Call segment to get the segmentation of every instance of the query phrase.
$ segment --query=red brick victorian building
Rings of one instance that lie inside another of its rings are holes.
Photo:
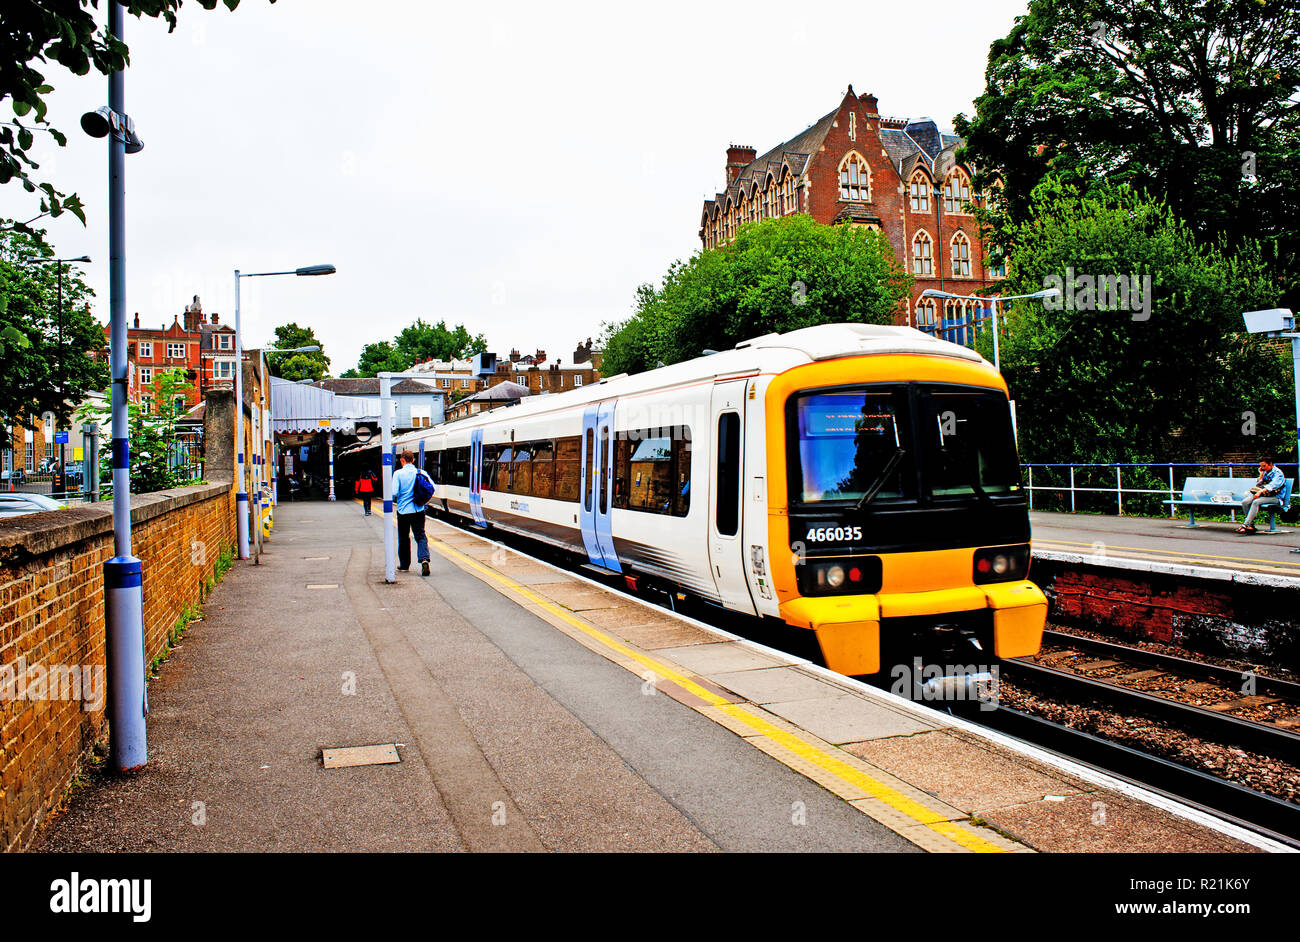
[[[972,206],[983,202],[971,187],[972,168],[956,162],[955,151],[963,144],[959,137],[941,132],[932,118],[909,120],[879,116],[874,95],[855,95],[851,85],[838,107],[796,136],[758,156],[755,148],[733,145],[727,149],[726,189],[704,204],[699,235],[705,250],[732,241],[740,224],[802,211],[823,224],[847,223],[881,230],[916,283],[906,310],[899,313],[898,323],[921,327],[935,324],[939,314],[946,320],[965,320],[974,304],[947,300],[940,310],[933,299],[920,300],[920,293],[930,288],[968,296],[997,282],[1005,273],[986,258]]]

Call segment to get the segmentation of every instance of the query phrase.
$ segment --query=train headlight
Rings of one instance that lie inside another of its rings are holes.
[[[831,588],[838,589],[845,583],[846,575],[844,568],[839,565],[831,565],[826,572],[826,579],[827,583]]]
[[[973,581],[977,584],[1017,580],[1025,578],[1029,569],[1030,557],[1030,547],[1026,544],[976,550],[974,555],[973,566]]]
[[[864,556],[848,559],[842,558],[821,560],[811,557],[796,567],[798,583],[803,595],[865,594],[879,592],[882,582],[882,565],[879,557]]]

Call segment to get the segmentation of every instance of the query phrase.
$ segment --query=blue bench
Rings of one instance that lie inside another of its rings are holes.
[[[1245,477],[1188,477],[1185,482],[1181,499],[1163,501],[1167,505],[1189,508],[1189,527],[1197,527],[1195,517],[1198,509],[1208,512],[1221,513],[1241,510],[1241,505],[1256,479]],[[1279,503],[1262,506],[1261,511],[1267,511],[1269,519],[1269,531],[1276,531],[1276,511],[1288,509],[1295,479],[1285,479],[1283,490],[1277,499]]]

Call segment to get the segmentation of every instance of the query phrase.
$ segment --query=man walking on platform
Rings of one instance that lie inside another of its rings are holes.
[[[393,477],[393,503],[398,523],[398,535],[399,571],[408,572],[410,567],[410,534],[414,534],[418,559],[421,564],[422,576],[428,576],[430,572],[429,560],[430,556],[425,531],[425,503],[417,503],[417,479],[425,473],[416,468],[414,454],[409,449],[403,451],[400,456],[402,467]]]

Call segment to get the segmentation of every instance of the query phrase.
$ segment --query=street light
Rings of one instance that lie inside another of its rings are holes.
[[[29,256],[26,261],[44,264],[53,263],[57,265],[58,300],[57,305],[57,326],[58,334],[56,352],[56,374],[58,381],[58,409],[56,415],[57,423],[61,423],[66,422],[66,397],[64,389],[64,382],[62,358],[63,337],[62,330],[63,296],[62,279],[63,265],[70,262],[83,263],[91,263],[91,257],[84,255],[76,258],[46,258],[39,256]],[[59,447],[59,480],[66,494],[66,445]],[[57,438],[57,424],[55,430]]]
[[[1279,308],[1242,313],[1248,334],[1259,334],[1280,339],[1291,339],[1296,410],[1297,466],[1297,477],[1300,482],[1300,331],[1297,331],[1293,312],[1289,309]],[[1300,553],[1300,548],[1296,548],[1291,553]]]
[[[998,318],[998,304],[1007,301],[1021,299],[1044,299],[1061,295],[1060,289],[1050,288],[1036,293],[1001,297],[996,295],[987,298],[975,296],[961,296],[934,289],[927,289],[920,294],[920,299],[931,298],[950,300],[964,300],[982,302],[990,302],[993,324],[993,348],[995,369],[1000,370],[999,335]]]
[[[82,117],[82,126],[92,137],[108,137],[109,177],[108,195],[110,256],[109,268],[113,515],[115,556],[104,564],[105,605],[107,626],[108,714],[110,737],[110,762],[120,772],[144,766],[147,760],[145,661],[142,573],[141,561],[132,555],[127,387],[128,377],[126,311],[124,154],[137,152],[144,147],[124,109],[124,76],[120,70],[109,72],[109,105]],[[123,4],[109,0],[108,11],[108,37],[120,43],[123,35]]]
[[[293,270],[252,273],[241,273],[237,268],[234,272],[235,281],[236,357],[236,425],[237,469],[237,518],[239,558],[250,559],[249,544],[249,496],[245,489],[245,464],[242,413],[243,400],[242,393],[242,374],[243,354],[240,309],[240,278],[287,275],[306,276],[330,275],[336,272],[335,266],[328,264],[301,267]]]

